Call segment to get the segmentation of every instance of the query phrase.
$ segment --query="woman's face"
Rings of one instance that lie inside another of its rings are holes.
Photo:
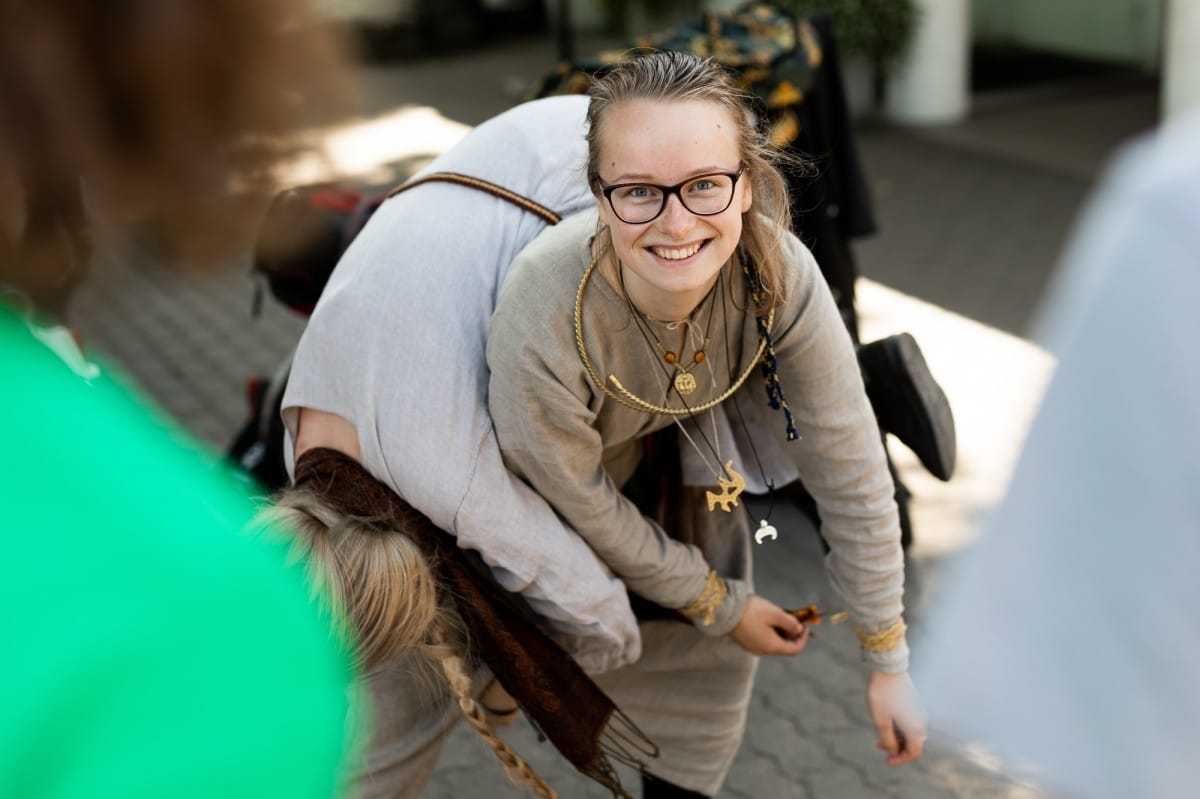
[[[669,196],[660,215],[648,224],[628,224],[616,216],[608,200],[598,194],[600,221],[610,228],[616,257],[623,267],[623,279],[631,300],[643,312],[658,319],[675,320],[688,315],[706,294],[738,244],[742,229],[742,216],[751,206],[750,182],[744,173],[734,186],[733,199],[728,208],[716,215],[700,216],[684,208],[678,195]],[[736,125],[724,107],[714,102],[701,100],[676,101],[636,100],[614,105],[600,124],[598,170],[601,184],[649,183],[670,186],[705,174],[736,172],[742,167]]]

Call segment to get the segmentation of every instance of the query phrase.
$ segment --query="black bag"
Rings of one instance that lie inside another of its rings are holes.
[[[306,316],[311,313],[333,270],[344,251],[382,201],[385,195],[372,196],[352,187],[338,184],[316,184],[286,189],[274,197],[264,216],[253,250],[253,270],[265,278],[272,295],[291,309]]]

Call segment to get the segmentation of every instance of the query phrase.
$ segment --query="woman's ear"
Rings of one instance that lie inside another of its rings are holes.
[[[598,221],[601,226],[612,226],[616,220],[613,217],[611,208],[609,204],[600,192],[594,192],[594,196],[596,200],[598,212]]]
[[[749,171],[743,174],[742,191],[741,213],[745,213],[749,211],[752,205],[752,181],[748,179]]]

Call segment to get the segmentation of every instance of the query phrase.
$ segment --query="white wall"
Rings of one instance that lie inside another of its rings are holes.
[[[914,36],[905,54],[894,69],[888,83],[885,110],[889,118],[904,123],[918,125],[943,124],[961,120],[969,111],[970,6],[968,0],[915,0],[919,16]]]
[[[1161,50],[1162,6],[1166,0],[971,0],[973,13],[972,34],[977,40],[1015,44],[1073,56],[1122,63],[1151,70],[1157,67]],[[1169,0],[1173,2],[1195,4],[1195,0]]]
[[[1168,0],[1165,15],[1165,34],[1162,100],[1163,117],[1177,116],[1182,110],[1200,107],[1200,3],[1195,0]]]

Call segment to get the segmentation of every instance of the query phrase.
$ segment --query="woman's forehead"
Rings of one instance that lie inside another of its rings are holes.
[[[737,126],[726,107],[714,101],[631,100],[614,105],[602,121],[598,139],[598,165],[605,182],[636,180],[673,182],[704,172],[735,170],[741,159]]]

